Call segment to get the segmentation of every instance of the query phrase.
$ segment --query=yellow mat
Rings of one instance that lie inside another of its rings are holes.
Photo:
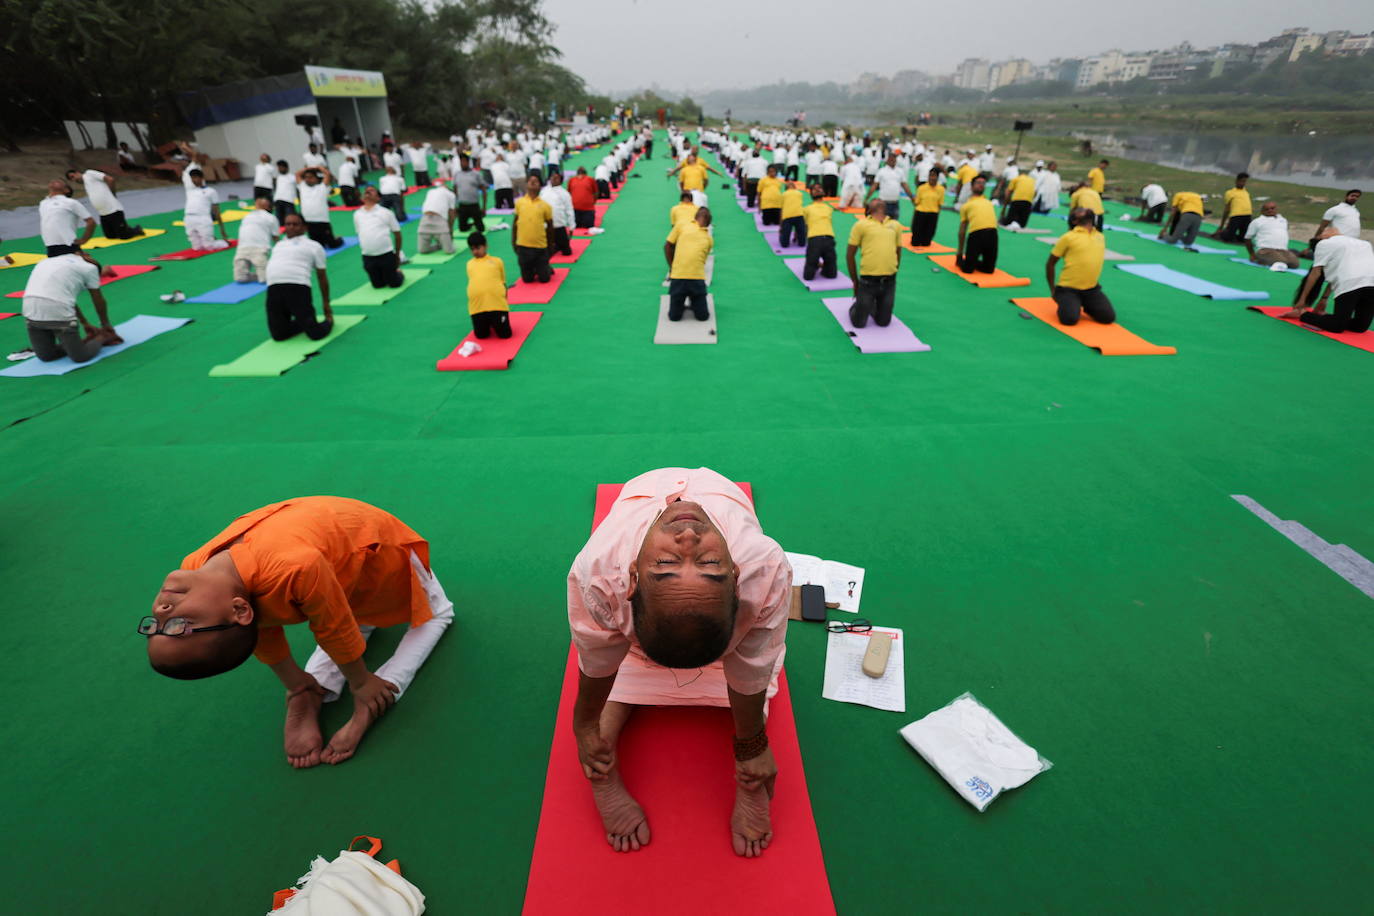
[[[3,256],[9,258],[12,263],[7,262],[0,258],[0,270],[16,267],[21,267],[30,266],[39,262],[46,258],[46,254],[36,254],[24,252],[11,252]]]
[[[1047,324],[1088,347],[1099,350],[1102,355],[1176,355],[1176,348],[1154,345],[1116,323],[1101,325],[1084,314],[1077,325],[1069,326],[1061,324],[1057,317],[1057,306],[1054,300],[1048,297],[1012,298],[1011,302]]]
[[[126,239],[110,239],[103,237],[93,238],[81,247],[84,249],[93,249],[106,248],[140,241],[165,234],[167,230],[161,229],[145,229],[142,235]]]
[[[221,218],[223,222],[228,223],[237,221],[242,219],[252,211],[243,209],[227,209],[221,208]],[[172,224],[178,227],[184,227],[184,221],[178,220]]]

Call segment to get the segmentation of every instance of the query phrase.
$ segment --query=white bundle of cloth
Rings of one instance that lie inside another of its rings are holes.
[[[422,892],[402,876],[386,867],[364,852],[344,850],[332,863],[321,857],[315,857],[309,872],[296,881],[299,890],[282,908],[271,912],[267,916],[419,916],[425,912],[425,899]]]
[[[966,800],[982,813],[1003,791],[1021,786],[1039,773],[1050,768],[1052,763],[1022,741],[970,693],[964,693],[946,706],[901,729],[900,735]]]

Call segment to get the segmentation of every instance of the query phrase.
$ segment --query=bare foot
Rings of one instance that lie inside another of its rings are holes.
[[[308,768],[320,764],[323,740],[319,722],[319,713],[323,700],[322,688],[310,687],[288,695],[284,735],[285,752],[290,765],[295,768]]]
[[[769,814],[770,801],[766,790],[762,787],[751,792],[737,785],[736,800],[731,819],[732,846],[737,855],[747,857],[758,857],[767,848],[772,838],[771,822]]]
[[[332,765],[340,764],[352,757],[365,734],[376,719],[365,706],[355,703],[353,715],[331,738],[321,755],[322,762]]]
[[[618,769],[613,769],[606,779],[591,781],[594,799],[603,822],[608,843],[618,852],[636,851],[650,842],[650,831],[643,809],[630,794],[622,782]]]

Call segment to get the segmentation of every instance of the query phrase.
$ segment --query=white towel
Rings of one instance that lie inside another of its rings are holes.
[[[1021,786],[1039,773],[1050,768],[1053,764],[1022,741],[970,693],[965,693],[946,706],[901,729],[901,735],[960,795],[981,812],[1003,791]]]
[[[319,856],[313,861],[309,872],[298,880],[299,889],[286,905],[267,916],[419,916],[425,912],[425,896],[411,883],[363,852],[343,851],[332,863]]]

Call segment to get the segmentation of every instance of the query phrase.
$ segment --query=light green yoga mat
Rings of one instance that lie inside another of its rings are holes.
[[[401,287],[373,288],[370,283],[359,287],[332,302],[332,306],[368,306],[381,305],[410,288],[417,282],[430,274],[430,269],[402,269],[405,280]]]
[[[334,325],[329,335],[319,341],[311,340],[303,335],[284,341],[267,340],[230,363],[213,367],[208,374],[213,377],[271,377],[283,374],[365,319],[366,315],[335,315]]]
[[[451,253],[440,251],[414,255],[409,261],[410,265],[427,266],[441,265],[468,251],[466,238],[454,238],[455,251]]]

